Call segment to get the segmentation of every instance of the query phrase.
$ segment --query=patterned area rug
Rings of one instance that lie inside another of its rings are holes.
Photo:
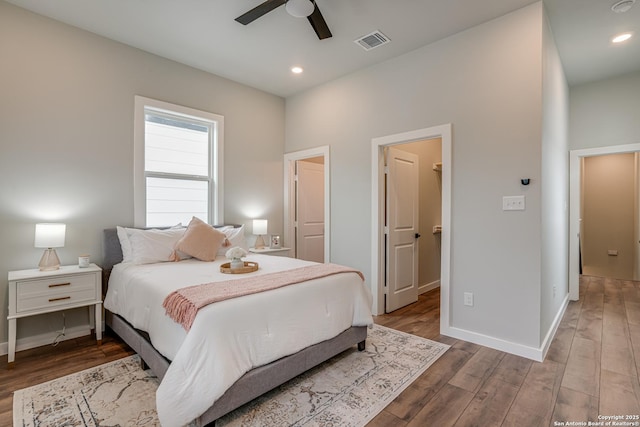
[[[349,350],[324,363],[218,420],[216,426],[346,426],[364,426],[445,352],[450,346],[376,325],[368,333],[366,351]],[[137,356],[132,356],[45,383],[14,392],[14,426],[159,426],[155,409],[155,391],[159,382],[151,373],[140,369]]]

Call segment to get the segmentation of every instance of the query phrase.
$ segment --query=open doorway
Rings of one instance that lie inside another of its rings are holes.
[[[330,262],[330,169],[329,146],[315,148],[284,154],[284,199],[285,203],[284,216],[284,243],[290,248],[290,256],[320,262]],[[304,180],[302,191],[299,187],[298,178]]]
[[[585,159],[596,156],[601,156],[628,153],[635,153],[640,152],[640,144],[624,145],[575,150],[570,151],[570,242],[569,251],[569,296],[571,300],[577,301],[579,298],[579,282],[581,262],[581,253],[580,249],[581,233],[581,223],[583,192],[583,180],[582,169]],[[638,245],[640,242],[638,222],[637,218],[638,206],[638,184],[636,181],[634,193],[635,205],[634,209],[636,213],[634,220],[635,224],[634,237],[634,258],[638,259]],[[638,167],[637,161],[635,168]]]
[[[384,147],[396,146],[424,140],[440,139],[442,146],[442,162],[440,174],[441,194],[440,254],[440,286],[441,290],[440,305],[440,330],[449,330],[449,296],[450,258],[451,190],[451,124],[443,125],[376,138],[372,139],[372,269],[371,273],[372,291],[374,297],[373,308],[374,314],[381,314],[385,311],[386,280],[385,259],[386,255],[385,244],[386,239],[385,220],[385,176]],[[429,232],[433,233],[433,227]]]
[[[587,157],[582,158],[582,181],[580,247],[583,274],[591,276],[607,277],[625,280],[637,280],[638,203],[638,153],[620,153]]]

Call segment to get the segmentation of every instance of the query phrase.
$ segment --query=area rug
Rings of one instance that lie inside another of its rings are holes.
[[[360,427],[365,425],[443,354],[450,346],[380,326],[376,324],[368,333],[366,349],[361,353],[354,348],[343,353],[279,387],[217,421],[216,426],[323,426]],[[159,426],[155,408],[155,391],[159,381],[150,372],[140,369],[138,356],[132,356],[15,392],[13,412],[15,426]]]

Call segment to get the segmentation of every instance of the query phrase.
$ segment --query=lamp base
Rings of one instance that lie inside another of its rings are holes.
[[[60,266],[60,262],[56,252],[54,248],[47,248],[44,252],[42,257],[39,263],[39,270],[44,271],[57,270]]]
[[[265,247],[265,243],[263,238],[262,235],[258,235],[255,242],[254,247],[257,249],[264,249]]]

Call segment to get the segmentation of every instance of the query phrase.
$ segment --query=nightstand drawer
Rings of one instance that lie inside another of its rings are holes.
[[[79,303],[85,301],[95,301],[95,289],[81,289],[81,290],[62,292],[58,292],[54,294],[44,295],[37,295],[33,294],[24,296],[17,299],[17,313],[35,310],[45,309],[49,307],[57,307],[65,305],[69,305]]]
[[[63,305],[79,303],[79,302],[95,300],[97,292],[96,274],[83,274],[85,275],[63,276],[38,280],[20,281],[16,283],[16,312],[19,313],[27,311],[45,309],[48,307],[55,307]]]

